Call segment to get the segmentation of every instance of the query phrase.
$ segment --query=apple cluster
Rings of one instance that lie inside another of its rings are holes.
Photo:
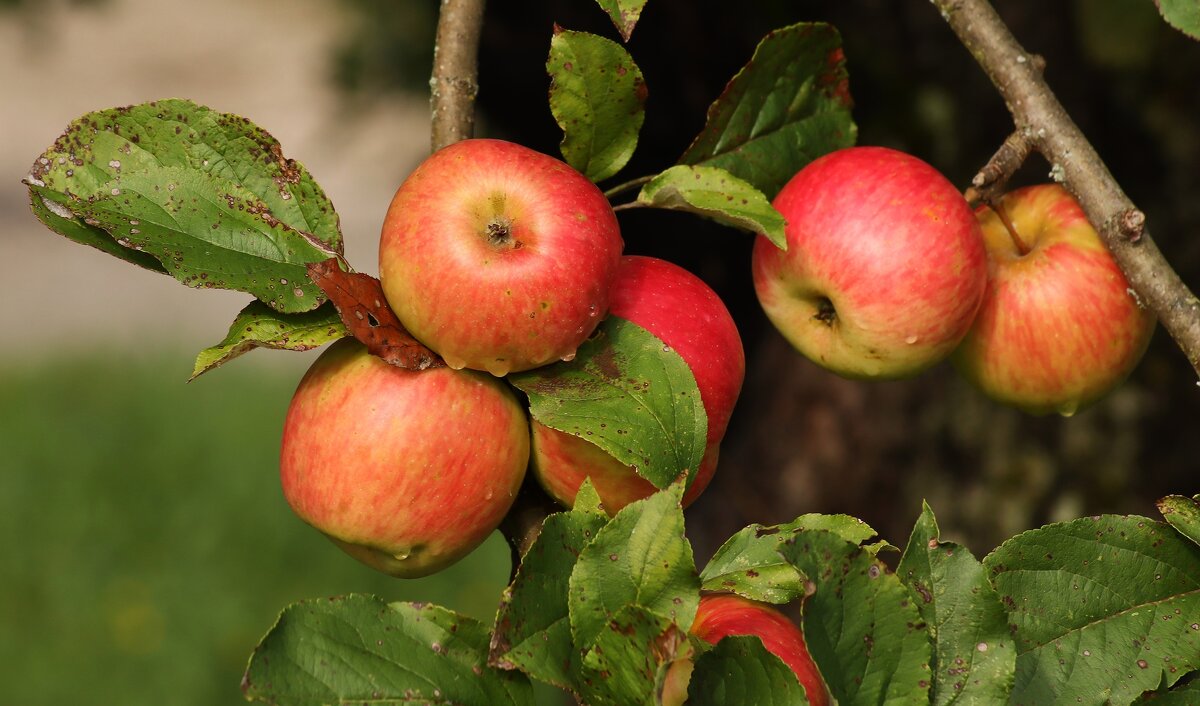
[[[512,505],[529,467],[548,493],[569,508],[585,478],[590,478],[609,514],[655,491],[653,484],[591,442],[531,420],[520,397],[504,379],[506,375],[574,359],[577,350],[607,315],[619,316],[647,330],[684,361],[693,374],[707,418],[706,450],[684,500],[693,501],[708,483],[744,374],[744,356],[737,328],[720,298],[694,274],[661,259],[623,255],[623,240],[610,204],[593,182],[559,160],[507,141],[478,139],[456,143],[431,155],[400,186],[385,217],[380,243],[380,282],[387,301],[409,333],[444,359],[446,365],[419,372],[389,365],[352,338],[337,342],[317,360],[300,383],[286,417],[280,462],[284,496],[298,515],[360,561],[399,578],[435,573],[475,549],[499,524]]]
[[[786,219],[787,251],[779,249],[763,236],[757,237],[753,257],[753,277],[758,298],[770,320],[798,351],[828,370],[854,379],[892,379],[913,376],[951,356],[958,370],[991,398],[1036,414],[1056,412],[1069,416],[1109,392],[1137,365],[1153,332],[1154,316],[1139,305],[1135,294],[1074,198],[1059,184],[1021,188],[973,211],[955,187],[933,167],[910,155],[882,147],[853,147],[826,154],[797,173],[778,194],[773,204]]]

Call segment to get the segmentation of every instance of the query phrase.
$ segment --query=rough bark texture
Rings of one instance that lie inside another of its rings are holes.
[[[435,151],[445,146],[472,136],[474,127],[475,99],[478,91],[477,62],[480,35],[482,30],[485,0],[443,0],[438,23],[431,81],[432,147]]]

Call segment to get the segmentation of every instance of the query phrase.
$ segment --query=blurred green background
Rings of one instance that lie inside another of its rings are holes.
[[[286,604],[300,599],[367,591],[389,599],[435,601],[490,622],[510,568],[507,547],[497,534],[465,561],[429,579],[400,582],[362,567],[292,515],[278,488],[277,453],[283,415],[302,368],[275,355],[275,366],[247,360],[188,385],[189,353],[177,350],[142,353],[108,350],[82,355],[54,355],[38,361],[4,362],[0,369],[0,435],[4,472],[0,474],[0,534],[6,538],[0,569],[0,703],[31,706],[43,704],[238,704],[238,685],[250,651]]]

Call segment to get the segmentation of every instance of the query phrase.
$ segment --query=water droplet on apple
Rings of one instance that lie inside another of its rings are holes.
[[[496,377],[503,377],[511,371],[511,366],[510,362],[504,359],[495,359],[487,364],[486,367],[489,372]]]
[[[443,354],[443,358],[447,365],[449,367],[455,370],[462,370],[465,366],[465,361],[461,359]]]
[[[572,351],[561,358],[561,362],[570,362],[574,360],[576,356],[576,351]]]
[[[598,314],[598,308],[594,303],[589,306],[589,317],[596,317]]]
[[[1061,416],[1069,418],[1073,416],[1078,410],[1078,402],[1073,400],[1060,405],[1056,410]]]
[[[916,344],[919,338],[915,335],[910,335],[905,339],[905,343],[911,345]]]
[[[671,347],[668,345],[664,345],[663,348],[663,352],[667,352],[668,353],[672,351]]]

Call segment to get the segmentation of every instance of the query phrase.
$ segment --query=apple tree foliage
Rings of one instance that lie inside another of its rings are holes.
[[[933,509],[924,507],[902,553],[852,516],[804,515],[785,525],[747,527],[730,538],[702,568],[695,565],[680,498],[704,451],[706,420],[694,379],[681,358],[648,332],[629,322],[610,317],[571,361],[509,377],[540,423],[587,439],[632,466],[661,491],[608,516],[586,483],[573,509],[549,515],[513,573],[492,626],[432,604],[395,603],[354,595],[288,606],[254,652],[242,687],[249,700],[275,704],[412,703],[522,706],[533,703],[532,680],[560,687],[588,705],[659,704],[673,664],[694,662],[689,704],[807,704],[791,670],[753,637],[730,638],[712,646],[688,634],[702,591],[724,591],[798,609],[810,650],[838,704],[1200,704],[1200,497],[1171,496],[1159,502],[1162,518],[1099,516],[1046,526],[1015,536],[980,561],[964,546],[941,540]],[[34,213],[52,231],[196,288],[229,288],[252,295],[223,340],[198,354],[193,378],[258,347],[305,351],[349,335],[395,341],[374,330],[392,326],[363,275],[350,282],[337,213],[315,180],[267,132],[245,119],[179,99],[92,112],[76,120],[35,162],[26,180]],[[772,31],[711,105],[704,128],[675,164],[609,188],[612,199],[639,190],[619,207],[680,209],[784,244],[782,218],[769,201],[789,177],[812,159],[855,142],[848,78],[838,32],[829,25],[806,22]],[[596,182],[620,174],[636,148],[648,93],[647,80],[621,42],[555,27],[547,60],[550,111],[563,131],[562,158]],[[598,0],[623,40],[630,37],[646,0]],[[1200,32],[1193,3],[1161,1],[1163,16],[1187,33]]]

